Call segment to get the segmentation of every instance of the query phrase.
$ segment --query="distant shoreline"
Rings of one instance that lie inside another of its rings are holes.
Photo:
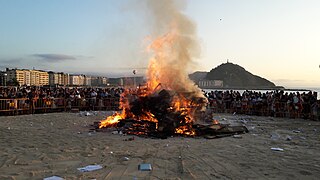
[[[253,88],[247,87],[249,88],[232,87],[220,87],[218,88],[202,88],[200,89],[207,90],[239,90],[243,91],[247,90],[252,91],[277,91],[275,90],[281,91],[279,90],[288,91],[314,91],[310,89],[298,88],[286,88],[282,87],[270,88]]]

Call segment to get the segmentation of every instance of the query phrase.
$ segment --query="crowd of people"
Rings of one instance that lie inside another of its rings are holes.
[[[302,93],[296,92],[285,92],[281,90],[277,91],[268,91],[264,93],[257,91],[244,91],[242,92],[230,90],[222,91],[214,90],[216,91],[204,92],[205,95],[208,99],[208,108],[212,109],[214,112],[229,113],[269,116],[285,117],[296,118],[300,117],[313,119],[318,117],[320,105],[316,93],[311,91]],[[66,107],[66,103],[59,100],[67,100],[67,105],[72,107],[72,103],[79,103],[91,106],[97,106],[97,103],[103,104],[104,102],[95,101],[109,98],[113,98],[119,101],[120,96],[126,89],[119,87],[95,88],[89,87],[85,88],[81,87],[6,87],[0,87],[0,100],[8,100],[10,99],[9,106],[16,108],[18,103],[12,99],[25,99],[21,102],[29,106],[35,106],[34,103],[41,102],[41,106],[47,106],[51,107],[52,103],[55,105],[64,104]],[[0,108],[7,107],[0,101]],[[58,99],[55,102],[51,99]]]
[[[242,94],[238,91],[229,90],[225,91],[215,91],[205,92],[205,94],[208,99],[209,103],[208,107],[212,109],[217,112],[224,112],[245,114],[254,115],[270,116],[283,117],[296,118],[300,117],[305,118],[317,118],[317,115],[320,114],[319,109],[320,105],[317,99],[317,93],[309,91],[300,93],[298,92],[285,92],[282,90],[272,91],[268,91],[264,93],[256,91],[244,91]]]
[[[94,88],[90,87],[86,88],[78,87],[28,87],[0,87],[0,111],[7,114],[28,113],[43,112],[47,112],[51,110],[71,110],[72,106],[78,108],[82,110],[94,110],[95,106],[105,107],[105,110],[114,110],[118,108],[118,102],[120,96],[124,90],[123,88]],[[10,111],[16,111],[12,113]]]
[[[0,99],[4,99],[27,98],[31,99],[38,98],[93,98],[116,97],[120,97],[120,94],[125,90],[122,88],[84,88],[76,87],[72,88],[72,87],[68,88],[62,87],[32,87],[29,86],[25,87],[0,87]]]

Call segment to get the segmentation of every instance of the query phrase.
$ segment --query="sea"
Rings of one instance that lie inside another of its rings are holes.
[[[309,91],[316,92],[317,92],[317,99],[320,100],[320,88],[304,88],[298,87],[300,88],[287,88],[283,89],[284,92],[293,93],[297,92],[302,93],[308,93]],[[202,89],[206,92],[215,91],[215,90],[222,91],[226,91],[231,90],[240,92],[241,95],[244,91],[247,91],[243,89],[227,89],[223,88],[225,89]],[[247,89],[248,91],[252,91],[264,93],[272,91],[276,91],[272,89],[268,90],[253,90]]]

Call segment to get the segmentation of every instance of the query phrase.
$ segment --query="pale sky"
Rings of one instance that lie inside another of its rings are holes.
[[[56,71],[86,73],[93,72],[99,74],[131,73],[133,68],[138,70],[147,66],[148,59],[145,52],[146,45],[145,40],[150,34],[149,23],[143,9],[139,7],[139,0],[0,0],[0,69],[4,71],[4,67],[51,70]],[[251,73],[265,78],[280,86],[291,87],[320,87],[320,1],[316,0],[187,0],[187,5],[184,13],[196,23],[201,45],[201,58],[196,60],[197,66],[194,70],[209,71],[228,60],[243,67]]]

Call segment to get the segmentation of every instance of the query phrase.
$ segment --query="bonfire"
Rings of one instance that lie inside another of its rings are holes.
[[[122,109],[121,113],[117,113],[100,122],[99,128],[114,127],[118,125],[121,120],[126,120],[132,122],[131,127],[126,129],[126,133],[140,134],[155,133],[155,132],[162,133],[169,135],[178,134],[195,135],[195,131],[192,127],[195,122],[205,109],[207,101],[201,90],[194,85],[192,81],[188,78],[187,73],[183,74],[179,68],[183,68],[170,63],[176,61],[176,58],[180,58],[183,56],[176,49],[181,44],[185,37],[178,36],[177,30],[173,30],[173,31],[153,41],[153,42],[148,48],[154,51],[155,56],[151,60],[147,72],[147,78],[148,80],[145,86],[134,89],[126,89],[121,96],[120,101],[120,109]]]
[[[207,99],[204,95],[201,89],[196,86],[188,77],[188,71],[193,62],[199,55],[195,26],[192,21],[177,9],[173,1],[146,1],[149,3],[151,12],[154,13],[155,20],[155,24],[160,26],[156,30],[165,30],[165,33],[151,40],[147,50],[152,53],[146,73],[147,81],[145,86],[131,89],[127,88],[122,94],[120,100],[120,107],[121,111],[114,114],[99,122],[97,127],[100,129],[104,128],[115,127],[122,131],[123,133],[130,134],[167,137],[178,134],[191,136],[200,135],[204,131],[209,132],[202,126],[197,124],[197,121],[202,118],[206,109]]]

